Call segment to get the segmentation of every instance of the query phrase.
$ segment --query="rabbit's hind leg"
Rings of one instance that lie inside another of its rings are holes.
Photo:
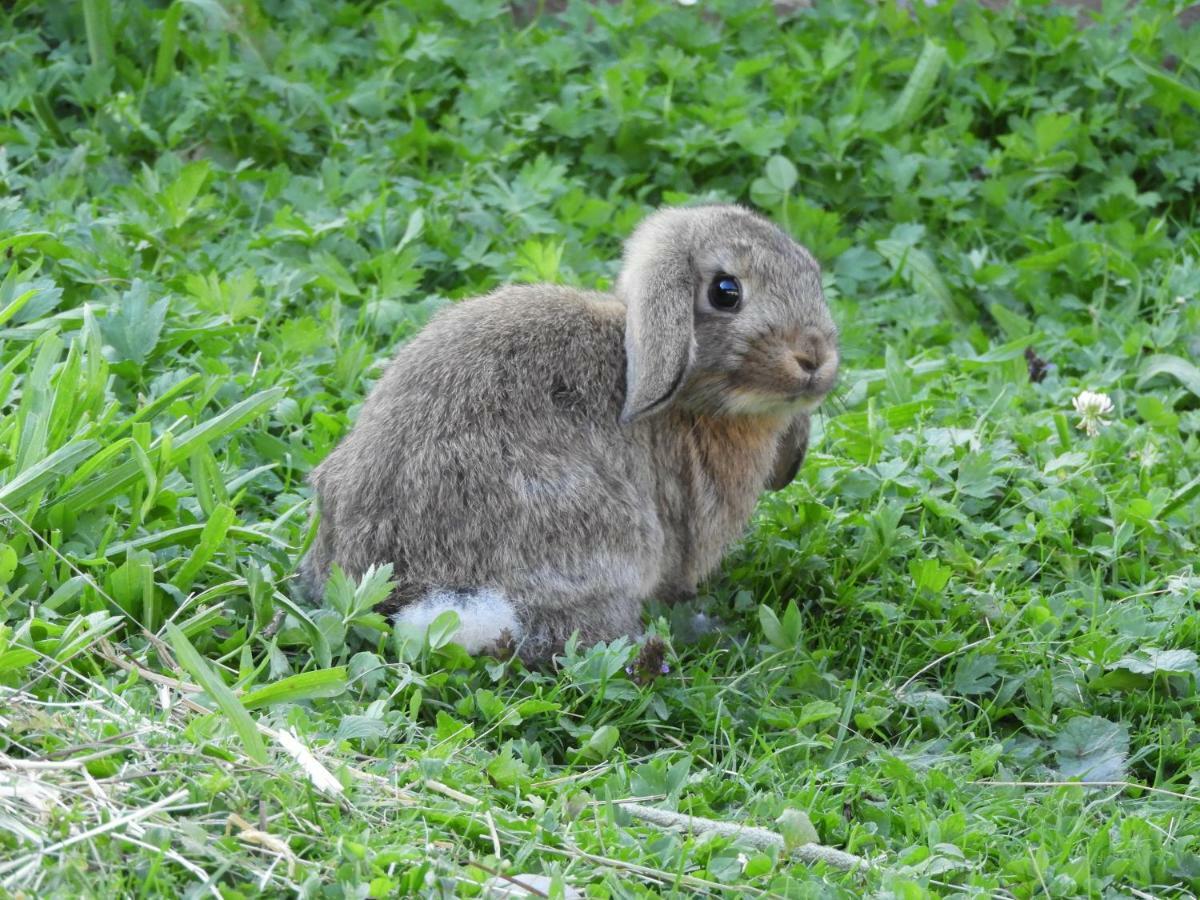
[[[643,632],[641,602],[635,598],[615,596],[598,596],[585,600],[575,599],[570,607],[553,608],[541,607],[523,610],[521,626],[523,635],[515,643],[516,652],[526,664],[548,663],[555,654],[561,653],[568,639],[577,632],[580,648],[587,648],[599,642],[610,642],[623,636],[635,641]]]

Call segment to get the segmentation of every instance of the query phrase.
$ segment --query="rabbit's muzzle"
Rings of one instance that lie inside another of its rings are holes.
[[[804,328],[781,333],[769,333],[752,340],[730,376],[731,388],[726,408],[736,412],[776,412],[784,414],[815,409],[834,386],[838,374],[839,356],[836,341],[830,334],[816,329]]]

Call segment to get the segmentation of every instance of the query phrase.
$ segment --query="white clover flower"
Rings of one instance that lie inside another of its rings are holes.
[[[1142,468],[1149,469],[1153,468],[1159,457],[1158,448],[1154,443],[1147,441],[1141,448],[1130,453],[1130,459],[1139,463]]]
[[[1076,412],[1080,417],[1077,427],[1083,430],[1090,436],[1096,436],[1101,428],[1111,424],[1104,416],[1112,412],[1113,406],[1111,399],[1107,394],[1085,390],[1073,399],[1072,403]]]

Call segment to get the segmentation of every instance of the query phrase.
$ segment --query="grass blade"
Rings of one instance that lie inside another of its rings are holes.
[[[168,463],[184,458],[201,445],[218,439],[232,432],[262,414],[282,398],[285,391],[281,388],[272,388],[239,402],[216,416],[192,428],[176,439],[170,452]],[[129,461],[70,493],[60,501],[60,505],[69,505],[79,509],[89,508],[123,492],[136,482],[142,472],[138,462]]]
[[[226,505],[220,505],[214,510],[212,515],[204,526],[196,548],[171,581],[173,585],[183,591],[188,591],[195,577],[221,547],[235,518],[234,510]]]
[[[180,21],[183,10],[183,3],[176,0],[168,9],[163,17],[160,41],[156,56],[153,78],[154,86],[161,86],[167,83],[175,69],[175,60],[178,48],[179,31]]]
[[[267,750],[252,718],[247,710],[220,677],[194,647],[176,624],[171,623],[166,626],[167,635],[180,664],[213,700],[239,736],[248,756],[259,765],[266,765],[268,761]]]
[[[1172,95],[1187,103],[1195,109],[1200,112],[1200,91],[1180,81],[1161,69],[1146,62],[1136,56],[1131,56],[1133,62],[1146,73],[1149,81],[1162,92]]]
[[[1179,489],[1165,505],[1159,513],[1159,518],[1164,518],[1183,506],[1200,494],[1200,475]]]
[[[285,393],[283,388],[277,387],[262,391],[235,404],[216,416],[194,427],[175,439],[170,457],[171,461],[184,459],[199,446],[210,443],[236,430],[264,413],[282,399]]]
[[[105,549],[97,560],[114,557],[127,551],[141,548],[158,549],[163,547],[189,545],[194,541],[199,542],[208,524],[194,524],[161,531],[140,538],[115,544]],[[285,551],[291,547],[287,542],[273,535],[247,527],[231,525],[227,530],[227,537],[243,542],[264,542]]]
[[[28,302],[36,296],[38,292],[34,289],[30,289],[15,298],[2,309],[0,309],[0,326],[17,314]]]
[[[111,11],[109,0],[82,0],[87,43],[92,65],[97,70],[107,68],[112,62],[114,55],[114,45],[111,26]]]
[[[98,445],[95,440],[86,439],[73,442],[58,449],[24,471],[11,481],[0,488],[0,503],[10,507],[19,505],[27,498],[44,487],[56,477],[73,469],[94,452]]]

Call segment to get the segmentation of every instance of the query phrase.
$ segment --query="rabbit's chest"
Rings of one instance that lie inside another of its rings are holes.
[[[687,463],[687,503],[682,516],[687,537],[686,556],[683,567],[691,578],[702,579],[716,567],[730,544],[739,538],[748,523],[773,464],[777,448],[778,430],[773,423],[749,420],[694,431]]]

